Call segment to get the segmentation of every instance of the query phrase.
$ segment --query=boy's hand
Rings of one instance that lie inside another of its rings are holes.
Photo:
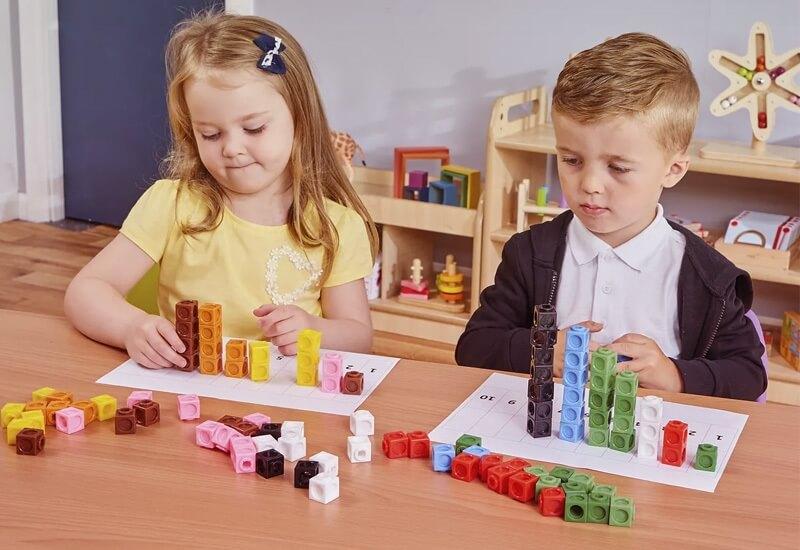
[[[656,389],[674,392],[683,392],[683,380],[676,366],[662,351],[655,341],[641,334],[629,333],[619,338],[612,343],[606,346],[618,354],[627,356],[632,359],[618,364],[618,370],[623,371],[627,370],[638,374],[639,383],[641,387],[649,389]]]
[[[154,369],[167,368],[186,365],[186,360],[177,353],[186,350],[178,335],[173,324],[166,319],[156,315],[146,315],[135,320],[126,332],[124,341],[126,350],[131,358],[143,367]]]
[[[563,373],[563,361],[565,349],[566,336],[569,327],[559,331],[558,337],[554,349],[554,376],[558,377],[562,377]],[[603,328],[603,324],[589,320],[576,324],[586,327],[592,333],[600,332]],[[593,351],[600,347],[596,342],[590,340],[589,347],[589,351]]]
[[[314,329],[318,318],[308,313],[300,307],[293,305],[284,305],[264,304],[252,312],[257,319],[264,337],[277,347],[280,353],[284,355],[296,355],[298,335],[300,330],[308,328]]]

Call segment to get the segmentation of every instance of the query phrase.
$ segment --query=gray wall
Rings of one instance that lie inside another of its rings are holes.
[[[748,34],[755,19],[767,22],[772,30],[775,49],[778,54],[800,46],[800,1],[776,0],[755,3],[749,0],[677,0],[669,2],[611,1],[536,2],[522,0],[494,1],[423,0],[393,1],[339,0],[335,2],[312,0],[297,2],[255,0],[255,13],[279,22],[298,38],[311,60],[333,129],[351,132],[364,149],[369,166],[391,169],[394,146],[440,144],[449,146],[456,162],[484,169],[486,133],[491,106],[495,97],[542,83],[550,90],[570,53],[586,49],[608,37],[631,31],[650,32],[687,51],[702,90],[701,113],[695,137],[749,142],[751,133],[745,110],[720,119],[708,113],[709,103],[729,82],[707,63],[708,51],[717,48],[745,54]],[[721,230],[729,218],[746,208],[796,215],[800,213],[800,185],[776,183],[691,173],[679,186],[664,195],[665,210],[695,218]],[[785,309],[800,307],[800,288],[758,283],[756,309],[762,315],[780,316]],[[771,141],[800,146],[800,116],[781,109]]]

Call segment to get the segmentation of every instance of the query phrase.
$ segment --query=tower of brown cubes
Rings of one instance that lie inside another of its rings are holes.
[[[178,335],[185,347],[185,351],[180,354],[186,361],[186,365],[182,367],[176,367],[180,370],[185,371],[193,371],[197,369],[199,364],[199,336],[198,313],[198,302],[194,299],[177,302],[175,312],[175,326]]]
[[[554,348],[558,334],[555,306],[548,304],[534,306],[531,334],[531,354],[530,377],[528,384],[528,408],[527,431],[534,438],[551,436],[554,391],[553,372]]]

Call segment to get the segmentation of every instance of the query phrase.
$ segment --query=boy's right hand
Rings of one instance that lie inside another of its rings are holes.
[[[560,378],[563,374],[563,361],[565,349],[566,337],[569,327],[559,331],[558,337],[554,349],[554,363],[553,375]],[[586,327],[591,333],[595,333],[601,331],[605,325],[589,320],[575,324]],[[594,351],[601,346],[590,339],[589,346],[589,351]]]
[[[186,349],[178,335],[173,324],[163,317],[147,314],[133,321],[126,332],[124,341],[126,350],[131,358],[143,367],[154,369],[166,368],[186,365],[186,360],[178,354]]]

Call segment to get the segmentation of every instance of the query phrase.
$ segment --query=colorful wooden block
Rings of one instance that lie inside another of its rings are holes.
[[[409,160],[440,160],[443,165],[449,164],[450,160],[449,148],[434,145],[433,147],[397,147],[394,151],[393,177],[394,181],[394,198],[403,198],[403,190],[406,173],[406,162]]]
[[[452,206],[460,206],[460,195],[458,187],[454,183],[439,180],[431,182],[428,189],[428,202],[430,203],[447,205]]]
[[[442,166],[441,175],[441,179],[454,182],[458,180],[462,181],[461,188],[461,199],[460,206],[468,208],[476,209],[481,192],[480,171],[470,168],[458,165],[447,164]]]

